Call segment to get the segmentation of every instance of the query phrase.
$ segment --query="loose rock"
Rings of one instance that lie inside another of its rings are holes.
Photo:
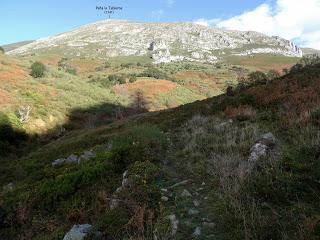
[[[92,225],[88,224],[83,224],[81,225],[74,225],[70,231],[64,236],[63,240],[83,240],[92,227]]]
[[[192,194],[187,190],[185,188],[181,194],[182,197],[192,197]]]
[[[189,215],[195,215],[199,214],[199,210],[193,209],[189,209],[188,212]]]
[[[197,227],[194,232],[193,235],[193,236],[198,237],[201,235],[201,228],[199,227]]]
[[[170,220],[172,231],[172,236],[175,236],[177,232],[178,228],[179,220],[177,219],[175,214],[171,214],[173,215],[169,215],[168,218]]]

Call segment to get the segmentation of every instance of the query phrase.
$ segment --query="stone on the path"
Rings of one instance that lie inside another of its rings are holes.
[[[118,207],[120,202],[118,199],[111,199],[109,207],[110,207],[110,210],[112,210]]]
[[[181,194],[182,197],[192,197],[192,194],[187,190],[185,188]]]
[[[166,202],[170,199],[168,197],[164,196],[162,196],[161,199],[162,201]]]
[[[199,207],[200,203],[198,200],[193,200],[193,203],[195,207]]]
[[[272,133],[270,132],[267,133],[262,135],[261,135],[259,140],[258,141],[258,142],[263,143],[263,144],[269,146],[267,147],[271,147],[276,144],[276,139]]]
[[[188,212],[189,215],[195,215],[199,214],[199,210],[195,209],[189,209]]]
[[[74,225],[70,231],[64,236],[63,240],[84,240],[85,238],[85,237],[92,227],[92,225],[88,224],[82,224],[80,225]]]
[[[178,228],[179,220],[177,219],[175,214],[171,214],[173,215],[169,215],[168,218],[170,220],[172,232],[171,231],[173,237],[174,236],[175,236],[177,232]]]
[[[257,143],[253,145],[250,150],[250,155],[248,161],[251,162],[255,162],[262,157],[265,157],[268,149],[268,146],[265,145],[261,143]]]
[[[73,154],[71,154],[66,160],[65,162],[68,163],[78,163],[79,159],[78,156],[77,156]]]
[[[13,191],[15,187],[15,184],[12,182],[8,183],[8,184],[3,186],[3,190],[6,192]]]
[[[190,179],[188,179],[174,184],[171,186],[167,188],[169,189],[174,188],[178,186],[185,185],[190,182]]]
[[[202,223],[204,227],[209,228],[213,228],[217,225],[213,222],[208,222],[206,221]]]
[[[85,151],[79,158],[79,162],[84,161],[82,160],[87,161],[96,156],[96,154],[94,152],[90,151]]]
[[[124,188],[128,188],[132,186],[132,181],[128,178],[124,178],[122,181],[122,187]]]
[[[195,231],[193,232],[193,236],[198,237],[201,235],[201,228],[200,227],[196,227]]]
[[[52,164],[53,167],[57,167],[61,166],[65,163],[66,159],[57,159],[53,161]]]

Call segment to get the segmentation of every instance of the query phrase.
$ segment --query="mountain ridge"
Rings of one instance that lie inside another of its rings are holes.
[[[226,56],[250,56],[262,53],[281,55],[293,57],[301,57],[303,53],[301,49],[290,41],[276,36],[270,37],[261,33],[250,31],[244,31],[227,30],[203,26],[189,22],[176,22],[150,23],[122,20],[103,20],[96,22],[84,25],[67,32],[41,39],[8,52],[8,54],[28,54],[46,51],[60,52],[66,56],[107,58],[121,56],[148,56],[152,58],[154,63],[184,61],[205,62],[212,63],[224,60]]]

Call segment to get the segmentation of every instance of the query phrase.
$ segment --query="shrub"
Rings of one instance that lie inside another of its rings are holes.
[[[158,79],[166,79],[168,77],[167,74],[153,67],[150,67],[147,69],[143,72],[142,72],[140,76],[143,77],[148,77]]]
[[[318,109],[314,110],[316,111],[311,112],[310,117],[311,122],[315,125],[318,126],[320,126],[320,108]]]
[[[254,105],[256,103],[255,98],[255,96],[249,93],[241,93],[239,99],[239,103],[240,103],[244,105]]]
[[[120,66],[123,68],[129,68],[135,64],[131,63],[122,63]]]
[[[274,70],[269,70],[266,75],[266,76],[268,80],[272,80],[280,77],[280,75],[278,71]]]
[[[260,71],[256,71],[251,73],[248,75],[248,80],[254,83],[265,83],[267,79],[267,78],[266,74]]]
[[[137,175],[141,177],[142,179],[144,184],[146,184],[152,181],[158,177],[160,176],[160,169],[154,164],[149,161],[141,162],[143,161],[136,161],[129,169],[129,176],[135,176]]]
[[[46,69],[44,65],[40,62],[36,62],[31,65],[31,71],[30,75],[34,77],[34,78],[38,78],[43,77]]]
[[[113,148],[111,152],[106,159],[107,159],[107,162],[111,164],[112,171],[118,174],[123,173],[127,168],[130,164],[134,163],[137,159],[145,160],[145,155],[144,150],[142,146],[127,143],[123,142],[125,143],[118,143],[116,147]]]
[[[136,76],[132,76],[129,78],[129,82],[132,83],[136,81],[137,81],[137,77]]]
[[[5,53],[5,49],[4,51],[3,47],[0,46],[0,53],[4,54]]]
[[[73,195],[79,188],[90,184],[94,182],[101,176],[109,173],[107,166],[101,163],[91,166],[82,166],[82,168],[74,172],[63,174],[65,175],[60,175],[54,179],[44,181],[41,185],[39,191],[40,189],[40,194],[45,200],[45,204],[53,204],[57,201],[61,200]]]
[[[71,67],[67,67],[66,70],[66,72],[73,75],[77,75],[77,70],[76,69]]]
[[[109,75],[108,78],[109,82],[116,84],[116,83],[121,84],[125,84],[126,82],[125,78],[123,76],[115,75]]]

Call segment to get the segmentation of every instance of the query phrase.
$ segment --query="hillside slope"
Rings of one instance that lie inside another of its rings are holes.
[[[272,80],[243,83],[233,90],[229,89],[227,94],[163,111],[145,113],[120,120],[108,125],[90,129],[72,130],[57,139],[44,143],[33,138],[18,155],[12,154],[2,160],[0,183],[4,186],[0,199],[0,234],[8,239],[61,239],[74,224],[92,224],[87,237],[92,240],[94,235],[104,239],[199,239],[320,239],[319,201],[320,187],[319,143],[320,66],[317,58],[315,62],[305,61],[295,65],[287,75]],[[99,105],[91,110],[98,111]]]

